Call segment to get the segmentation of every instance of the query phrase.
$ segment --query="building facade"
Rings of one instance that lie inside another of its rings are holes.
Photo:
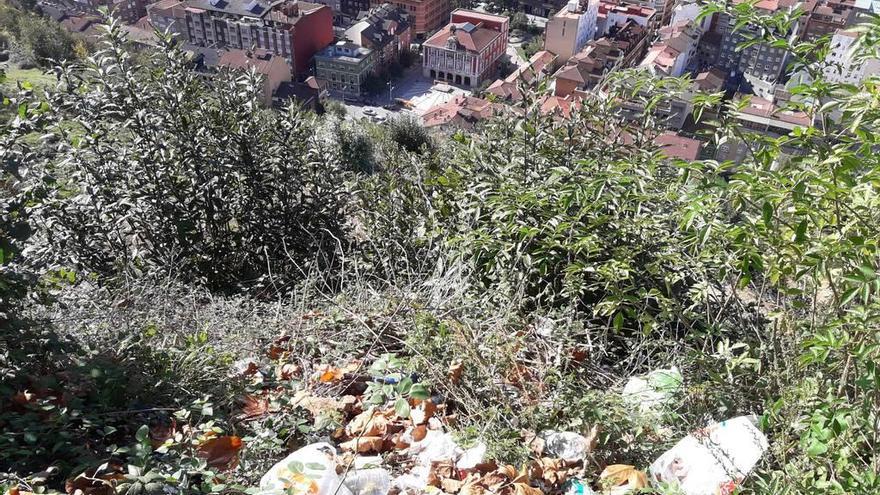
[[[648,51],[640,66],[647,68],[656,75],[670,77],[678,77],[682,75],[696,62],[698,47],[701,38],[702,30],[689,19],[681,23],[665,26],[658,31],[659,39]]]
[[[574,95],[593,88],[600,84],[605,75],[611,71],[622,68],[632,67],[644,56],[649,38],[647,29],[631,20],[622,26],[613,29],[609,36],[589,42],[585,48],[574,56],[553,75],[554,81],[554,95],[564,97]]]
[[[345,38],[354,43],[373,50],[377,53],[377,63],[379,71],[385,71],[393,63],[399,61],[401,51],[408,49],[412,39],[412,29],[408,14],[391,4],[387,3],[373,9],[365,16],[345,31]]]
[[[545,28],[544,49],[556,55],[558,64],[564,63],[596,36],[598,9],[599,4],[598,0],[572,0],[548,20]]]
[[[168,32],[174,35],[186,37],[186,23],[185,4],[180,0],[161,0],[147,6],[147,15],[151,25],[160,31],[164,32]]]
[[[482,81],[493,78],[501,57],[506,52],[509,26],[509,18],[484,13],[467,11],[459,9],[452,13],[451,18],[452,22],[439,31],[423,44],[423,74],[427,77],[457,85],[474,88],[479,86]]]
[[[825,60],[826,64],[823,68],[824,75],[828,81],[839,83],[858,85],[868,77],[880,74],[880,60],[873,58],[865,60],[857,60],[853,51],[853,44],[859,35],[855,31],[839,30],[832,37],[829,52]]]
[[[261,104],[268,107],[272,105],[273,95],[283,83],[291,81],[291,70],[286,59],[267,50],[246,50],[234,49],[221,52],[218,66],[241,70],[253,70],[262,76]]]
[[[785,49],[765,43],[754,44],[740,51],[737,47],[752,36],[758,35],[754,28],[747,26],[735,31],[736,20],[726,13],[720,13],[717,27],[721,40],[717,61],[718,65],[733,75],[742,77],[742,82],[752,86],[752,91],[764,98],[771,98],[772,92],[782,76],[787,65],[789,54]],[[756,9],[768,14],[776,13],[782,9],[792,11],[801,4],[798,0],[762,0],[755,5]],[[795,23],[787,33],[778,33],[795,41],[799,32],[799,24]]]
[[[309,72],[313,55],[333,42],[332,10],[325,5],[296,1],[262,3],[258,0],[188,0],[184,10],[187,37],[190,42],[199,46],[214,46],[219,48],[246,49],[254,47],[270,51],[287,59],[296,76]]]
[[[615,0],[600,0],[598,8],[596,37],[598,38],[609,34],[615,26],[621,26],[631,21],[645,28],[649,31],[655,31],[659,26],[657,12],[654,8],[639,5],[627,4],[623,4],[619,3]]]
[[[426,35],[439,28],[449,21],[450,9],[450,0],[392,0],[388,2],[409,14],[412,27],[412,32],[414,37],[420,39],[424,39]],[[373,0],[372,5],[378,7],[389,0]]]
[[[377,56],[376,52],[348,41],[340,41],[315,55],[315,67],[316,77],[327,84],[329,91],[339,94],[344,98],[360,98],[363,93],[363,86],[368,77],[374,74],[377,66]]]

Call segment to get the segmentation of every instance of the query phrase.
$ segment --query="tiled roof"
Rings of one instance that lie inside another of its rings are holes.
[[[711,69],[703,72],[697,75],[694,81],[698,88],[703,91],[716,91],[722,88],[726,79],[726,74],[722,69],[715,67]]]
[[[452,24],[447,25],[439,31],[424,43],[425,45],[445,49],[450,38],[454,37],[458,46],[468,51],[480,53],[487,47],[497,38],[501,36],[499,32],[479,26],[474,26],[469,23],[462,23]]]
[[[770,101],[753,96],[749,100],[749,104],[738,113],[761,118],[762,122],[769,123],[773,120],[799,126],[807,127],[812,124],[808,115],[804,112],[787,110],[782,109]]]
[[[221,53],[219,65],[239,69],[248,69],[252,68],[261,74],[269,74],[272,70],[274,66],[281,64],[287,65],[287,61],[267,50],[256,50],[252,51],[246,50],[229,50]]]
[[[670,158],[675,158],[692,161],[698,158],[702,144],[700,141],[682,136],[680,136],[672,132],[666,132],[661,134],[654,139],[654,143],[661,147],[661,153]]]

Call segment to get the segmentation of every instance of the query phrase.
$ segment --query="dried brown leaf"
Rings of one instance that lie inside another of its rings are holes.
[[[360,453],[366,453],[370,452],[379,453],[385,451],[385,439],[380,436],[365,436],[363,437],[355,438],[346,442],[341,443],[339,447],[344,450]]]
[[[222,471],[232,469],[238,465],[238,453],[243,447],[243,443],[240,437],[236,436],[219,436],[208,440],[200,444],[197,448],[197,454],[206,460],[208,466],[218,469]]]

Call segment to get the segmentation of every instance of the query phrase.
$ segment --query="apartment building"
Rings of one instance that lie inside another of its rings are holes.
[[[408,48],[412,39],[412,29],[408,14],[391,4],[387,3],[374,8],[357,22],[345,31],[345,38],[361,46],[374,50],[377,54],[378,71],[384,71],[394,62],[399,60],[400,52]]]
[[[812,4],[812,9],[808,12],[801,34],[801,38],[805,40],[812,41],[827,35],[833,35],[837,30],[845,29],[850,26],[855,17],[855,0],[819,0]]]
[[[616,0],[600,0],[597,17],[597,29],[596,38],[606,36],[616,26],[623,26],[628,21],[632,21],[652,32],[659,27],[657,12],[655,9],[641,5],[625,4],[620,3]]]
[[[623,26],[617,26],[610,31],[609,36],[589,42],[583,50],[575,55],[553,75],[554,81],[554,95],[564,97],[594,88],[599,84],[608,72],[621,68],[631,67],[644,56],[649,38],[647,29],[632,20],[628,20]]]
[[[646,68],[654,74],[662,76],[680,77],[696,61],[698,48],[702,31],[693,21],[687,20],[681,23],[663,27],[658,32],[659,39],[648,51],[640,66]]]
[[[668,24],[672,17],[674,8],[676,4],[675,0],[630,0],[633,4],[653,9],[656,13],[658,26],[662,26]]]
[[[545,29],[544,42],[544,49],[556,55],[558,64],[562,64],[568,61],[574,54],[578,52],[596,36],[599,0],[571,0],[552,17],[548,19]]]
[[[158,30],[162,32],[168,32],[185,38],[187,36],[186,27],[186,22],[185,3],[181,0],[161,0],[147,6],[147,15],[151,25]]]
[[[853,51],[853,44],[859,36],[857,32],[845,30],[838,30],[831,39],[830,50],[825,60],[826,65],[823,69],[826,80],[833,82],[858,85],[868,77],[880,74],[880,60],[873,58],[865,60],[857,60]]]
[[[267,107],[271,106],[273,95],[283,83],[291,81],[291,70],[286,59],[267,50],[248,50],[234,49],[221,52],[218,66],[242,70],[253,70],[262,76],[262,83],[261,102]]]
[[[764,98],[771,98],[776,84],[782,77],[788,61],[788,52],[783,48],[764,43],[754,44],[740,51],[736,50],[738,46],[750,37],[757,35],[756,28],[747,26],[735,31],[736,22],[728,13],[720,13],[717,28],[721,36],[721,43],[716,64],[731,73],[742,76],[743,82],[751,86],[754,93]],[[791,12],[800,5],[800,0],[760,0],[754,7],[763,13],[769,14],[785,11]],[[787,33],[777,33],[794,41],[797,37],[799,32],[799,24],[795,23]],[[740,2],[747,0],[734,0]]]
[[[360,13],[369,11],[371,7],[371,0],[339,0],[340,10],[342,13],[353,18],[358,17]]]
[[[219,48],[244,49],[255,47],[269,51],[286,59],[296,76],[307,73],[310,69],[312,56],[320,50],[328,46],[333,40],[332,12],[328,6],[294,0],[268,3],[257,0],[187,0],[184,10],[187,36],[190,42],[199,46],[214,46]]]
[[[741,110],[734,112],[732,116],[736,123],[744,132],[762,135],[772,138],[776,138],[788,134],[797,127],[805,128],[811,125],[811,121],[808,115],[802,112],[782,108],[770,101],[759,97],[740,96],[739,99],[745,98],[747,102]],[[732,139],[720,145],[716,151],[715,158],[720,161],[731,161],[738,163],[744,160],[749,153],[750,146],[754,147],[756,143],[747,143],[738,139]],[[798,153],[798,149],[782,148],[783,156],[791,156]]]
[[[443,26],[448,21],[450,14],[450,0],[389,0],[372,0],[372,6],[379,6],[387,2],[395,6],[409,14],[412,27],[413,37],[420,39],[424,39],[426,35]]]
[[[556,55],[548,51],[544,50],[535,53],[529,60],[528,64],[520,67],[513,72],[504,79],[499,79],[493,82],[487,89],[487,93],[495,95],[497,99],[509,102],[517,102],[523,99],[523,95],[520,89],[523,85],[532,86],[545,79],[552,71],[556,59]]]
[[[360,98],[363,93],[363,86],[367,78],[376,72],[378,54],[373,50],[348,41],[340,41],[315,54],[315,72],[318,79],[326,82],[328,89],[339,94],[344,98]]]
[[[506,52],[509,26],[509,19],[505,17],[459,9],[452,13],[450,23],[435,34],[423,44],[423,74],[428,77],[445,81],[452,84],[474,88],[479,86],[482,81],[493,77],[502,55]]]

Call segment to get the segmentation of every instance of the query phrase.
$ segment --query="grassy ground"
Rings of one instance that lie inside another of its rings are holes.
[[[52,73],[46,73],[41,69],[37,68],[29,69],[23,69],[15,67],[8,67],[4,69],[5,73],[6,79],[2,84],[2,89],[11,91],[16,89],[19,82],[26,82],[31,84],[35,90],[40,90],[54,85],[57,79]]]

